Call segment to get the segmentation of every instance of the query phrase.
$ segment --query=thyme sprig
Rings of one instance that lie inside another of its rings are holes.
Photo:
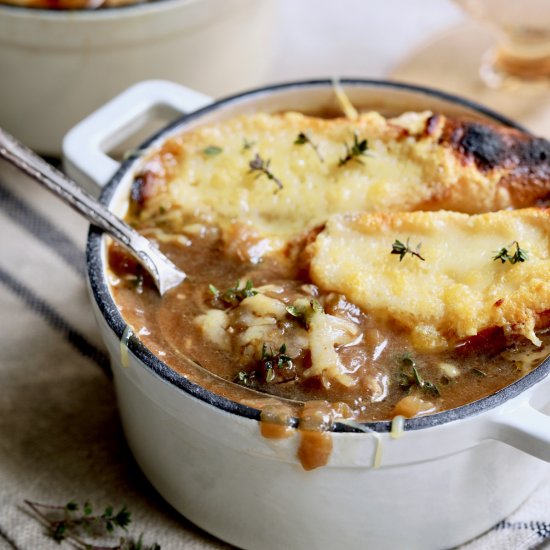
[[[422,243],[420,242],[414,250],[410,247],[410,238],[407,238],[406,244],[396,239],[392,246],[391,254],[399,255],[399,261],[401,262],[407,253],[418,258],[422,261],[425,261],[425,258],[419,253]]]
[[[238,383],[248,387],[252,386],[255,381],[256,377],[255,371],[249,372],[243,370],[238,372],[236,376],[234,381]]]
[[[270,180],[271,180],[276,184],[277,188],[274,192],[277,192],[283,188],[283,184],[273,173],[270,168],[271,159],[265,160],[257,153],[256,153],[253,159],[249,163],[249,173],[258,172],[256,178],[260,177],[264,175]]]
[[[245,284],[241,287],[241,280],[237,281],[234,287],[231,287],[222,292],[212,284],[208,284],[210,292],[214,295],[214,298],[227,305],[232,306],[237,306],[243,299],[257,295],[259,293],[253,287],[253,280],[248,279]]]
[[[63,506],[46,504],[25,500],[25,504],[29,507],[42,524],[46,527],[48,536],[58,542],[65,540],[70,541],[74,547],[84,550],[162,550],[158,542],[151,545],[144,545],[141,534],[137,540],[131,537],[121,536],[115,545],[106,545],[102,542],[98,543],[85,539],[103,538],[113,535],[116,530],[121,529],[125,531],[131,522],[131,515],[125,506],[115,512],[113,506],[107,506],[101,514],[94,514],[91,504],[87,502],[81,505],[74,501],[69,502]]]
[[[410,355],[406,354],[401,359],[402,368],[399,373],[399,385],[405,390],[409,391],[415,386],[426,392],[438,397],[440,394],[439,388],[433,383],[424,379],[421,375],[413,358]]]
[[[503,247],[498,251],[494,253],[497,254],[493,257],[493,261],[500,260],[503,264],[508,260],[511,264],[515,264],[519,262],[525,262],[528,258],[528,254],[526,250],[520,247],[518,241],[514,241],[507,247]],[[515,244],[515,252],[511,255],[509,251]]]
[[[292,359],[286,353],[286,344],[283,343],[280,347],[277,353],[274,353],[273,349],[265,343],[262,345],[262,353],[260,361],[261,365],[265,371],[266,382],[272,382],[275,378],[275,368],[292,367]]]
[[[361,164],[364,164],[360,157],[367,156],[368,144],[366,139],[359,141],[357,133],[354,133],[354,137],[353,142],[351,146],[346,143],[344,144],[346,149],[346,155],[340,159],[338,165],[339,167],[343,166],[352,160]]]
[[[318,144],[314,143],[308,135],[304,132],[300,132],[294,141],[294,145],[302,145],[306,144],[310,145],[315,152],[320,161],[324,163],[324,159],[319,150]]]
[[[262,346],[261,356],[259,362],[259,368],[255,370],[249,371],[242,370],[238,372],[234,380],[235,382],[248,387],[254,386],[256,382],[265,379],[265,383],[272,383],[277,376],[276,369],[285,369],[286,373],[282,373],[284,382],[290,380],[284,376],[292,373],[293,363],[291,357],[286,354],[286,344],[283,343],[275,353],[272,347],[264,342]]]
[[[317,299],[308,299],[305,298],[296,300],[292,305],[286,307],[287,313],[301,322],[307,330],[308,329],[312,316],[316,313],[323,313],[324,311],[323,307]]]

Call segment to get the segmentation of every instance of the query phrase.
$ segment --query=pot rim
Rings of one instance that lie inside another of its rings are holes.
[[[138,147],[131,156],[124,161],[101,193],[99,200],[108,207],[125,175],[136,164],[146,151],[180,126],[227,105],[282,90],[296,88],[326,88],[335,85],[332,79],[320,79],[287,82],[257,88],[223,98],[189,114],[184,115],[157,132]],[[488,396],[453,409],[405,420],[404,429],[408,431],[430,428],[473,416],[497,407],[514,398],[544,379],[550,372],[550,356],[529,373],[511,384]],[[256,421],[260,420],[260,410],[215,394],[173,370],[156,356],[138,338],[130,338],[127,344],[128,348],[141,362],[147,368],[166,382],[192,396],[225,412]],[[86,257],[90,287],[101,313],[109,326],[120,340],[123,336],[127,325],[117,308],[108,287],[102,255],[103,231],[91,225],[88,235],[86,251]],[[352,78],[340,78],[341,85],[406,90],[449,101],[469,108],[497,122],[529,133],[526,129],[509,119],[475,102],[435,89],[396,81]],[[361,427],[337,422],[332,426],[332,432],[390,432],[392,420],[361,422]]]

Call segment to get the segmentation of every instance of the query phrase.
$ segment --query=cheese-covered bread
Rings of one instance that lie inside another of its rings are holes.
[[[341,293],[368,314],[393,323],[410,334],[413,345],[422,350],[440,350],[491,327],[502,327],[505,333],[522,335],[536,344],[540,343],[534,331],[540,316],[550,309],[550,210],[533,208],[474,215],[450,212],[385,213],[333,216],[307,250],[310,261],[311,280],[322,289]]]
[[[406,113],[396,118],[387,119],[375,112],[362,113],[355,121],[344,118],[325,119],[288,112],[280,114],[249,114],[194,129],[170,139],[151,156],[136,179],[132,194],[131,213],[140,224],[161,222],[168,228],[195,230],[197,223],[218,226],[229,243],[243,238],[255,244],[257,256],[282,247],[291,237],[322,223],[332,214],[374,211],[399,211],[447,209],[472,213],[529,205],[550,195],[550,147],[548,142],[513,130],[478,122],[447,118],[430,112]]]

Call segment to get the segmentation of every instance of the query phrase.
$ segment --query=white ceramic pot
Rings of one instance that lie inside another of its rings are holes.
[[[485,531],[519,506],[549,471],[550,451],[549,360],[514,384],[489,397],[456,409],[407,421],[401,438],[391,439],[388,421],[365,424],[366,434],[338,424],[333,435],[334,449],[327,466],[306,473],[295,458],[299,435],[281,441],[265,440],[259,433],[258,411],[215,395],[172,371],[134,338],[129,340],[129,368],[122,367],[120,342],[126,325],[114,304],[107,285],[104,240],[99,231],[91,229],[88,244],[89,279],[95,313],[111,357],[120,412],[128,442],[142,470],[166,500],[191,521],[222,539],[245,549],[439,549],[453,547]],[[147,111],[160,103],[181,107],[182,113],[204,107],[183,118],[143,146],[152,148],[174,133],[240,113],[256,110],[271,111],[290,109],[313,111],[330,107],[334,100],[329,80],[277,86],[247,93],[211,105],[205,97],[163,82],[146,82],[128,91],[76,127],[65,139],[66,166],[74,177],[103,184],[117,171],[102,193],[101,200],[123,215],[129,186],[141,162],[139,154],[118,167],[100,152],[99,142],[113,137],[120,125],[113,115],[133,109],[136,102]],[[506,123],[504,119],[469,102],[437,92],[399,84],[367,81],[343,81],[344,89],[354,104],[388,112],[427,108],[451,114],[465,114]]]
[[[100,10],[60,11],[22,8],[0,4],[0,74],[2,78],[0,89],[0,125],[41,154],[59,155],[63,135],[82,118],[131,85],[144,79],[163,78],[186,84],[216,96],[235,92],[243,86],[258,85],[264,78],[270,62],[274,7],[274,0],[160,0],[152,2]]]

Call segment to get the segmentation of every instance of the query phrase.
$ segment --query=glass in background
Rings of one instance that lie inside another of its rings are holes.
[[[497,88],[505,86],[513,88],[520,86],[538,85],[547,86],[550,82],[550,0],[455,0],[469,15],[488,26],[495,35],[496,42],[482,57],[480,68],[480,77],[490,87]]]
[[[463,22],[431,36],[389,72],[392,78],[422,85],[434,87],[471,99],[505,115],[523,125],[537,135],[550,138],[550,0],[453,0],[454,5],[462,7],[464,14],[471,16]]]

